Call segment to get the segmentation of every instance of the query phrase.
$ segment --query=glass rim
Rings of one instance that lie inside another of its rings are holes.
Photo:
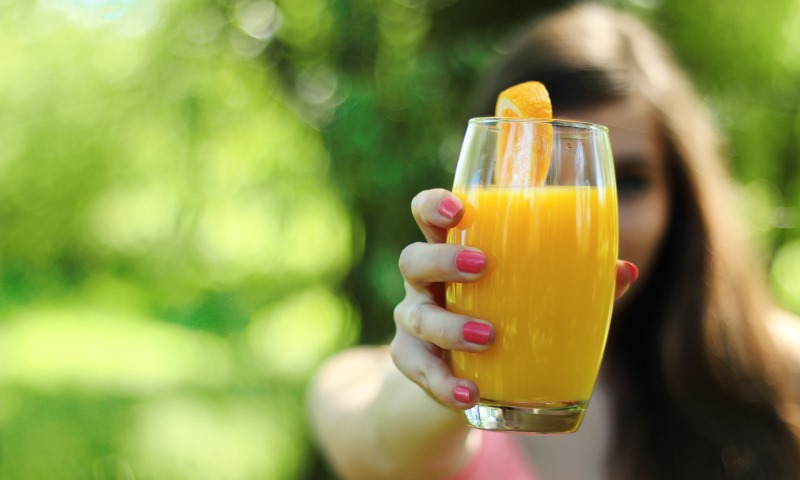
[[[478,125],[495,125],[501,123],[523,123],[548,124],[557,127],[565,127],[589,130],[599,130],[608,133],[608,127],[604,125],[595,123],[572,120],[552,119],[541,119],[525,117],[500,117],[487,116],[483,117],[475,117],[469,119],[468,123]]]

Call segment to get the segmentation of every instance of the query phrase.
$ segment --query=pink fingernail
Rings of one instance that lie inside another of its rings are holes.
[[[491,328],[489,325],[473,321],[469,321],[462,326],[462,337],[468,342],[480,345],[486,345],[489,341],[491,334]]]
[[[471,393],[469,388],[464,386],[456,386],[453,391],[453,396],[455,400],[459,402],[468,404],[472,402],[471,397]]]
[[[451,197],[447,197],[441,201],[438,207],[438,212],[443,216],[448,219],[453,218],[462,208],[461,203],[455,199]]]
[[[469,250],[463,250],[456,255],[456,265],[458,270],[465,273],[480,273],[484,268],[486,260],[484,255],[480,252]]]
[[[626,261],[621,262],[624,264],[629,271],[631,275],[631,283],[633,283],[638,277],[639,273],[638,269],[635,265],[630,262]]]

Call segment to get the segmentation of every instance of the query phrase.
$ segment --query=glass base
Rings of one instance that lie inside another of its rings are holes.
[[[571,433],[576,431],[580,425],[589,401],[530,404],[521,405],[517,404],[506,404],[480,400],[477,405],[465,411],[466,421],[470,426],[484,430],[526,432],[547,434],[552,433]]]

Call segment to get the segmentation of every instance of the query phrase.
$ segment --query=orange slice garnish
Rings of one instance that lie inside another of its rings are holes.
[[[502,186],[542,186],[545,182],[549,168],[553,134],[551,124],[523,123],[507,123],[501,125],[498,140],[497,157],[495,163],[495,184]],[[540,82],[530,81],[510,87],[499,94],[494,115],[505,118],[524,118],[552,120],[552,107],[547,89]]]

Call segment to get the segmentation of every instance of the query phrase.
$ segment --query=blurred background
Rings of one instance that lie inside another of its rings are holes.
[[[449,0],[0,0],[0,479],[151,479],[168,480],[333,479],[314,449],[304,418],[304,390],[316,366],[330,353],[357,343],[380,343],[391,338],[393,308],[403,293],[396,260],[403,246],[421,238],[409,214],[409,200],[422,188],[448,187],[469,111],[467,97],[506,39],[531,18],[569,2]],[[663,33],[693,77],[728,137],[742,204],[752,234],[758,245],[776,297],[788,308],[800,313],[800,88],[800,0],[733,0],[722,2],[619,0],[607,2],[637,14]]]

